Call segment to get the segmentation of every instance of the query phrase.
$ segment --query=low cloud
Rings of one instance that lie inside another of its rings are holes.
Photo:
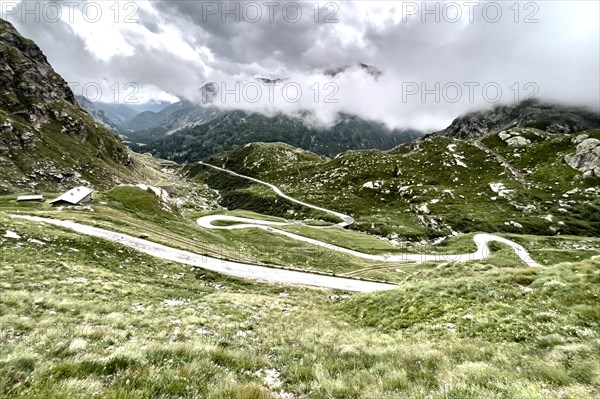
[[[220,88],[219,98],[213,100],[214,105],[269,113],[282,112],[299,115],[308,110],[321,123],[332,123],[338,111],[384,122],[391,127],[433,130],[445,127],[455,116],[474,109],[489,108],[498,103],[509,103],[534,95],[539,98],[600,109],[599,3],[586,1],[554,1],[520,3],[502,2],[427,2],[425,10],[422,2],[321,2],[317,8],[312,2],[283,2],[271,9],[262,2],[143,1],[120,3],[118,17],[107,3],[100,3],[104,17],[93,23],[83,17],[85,2],[74,8],[74,18],[51,22],[42,18],[36,21],[2,5],[2,16],[10,21],[25,35],[38,43],[55,68],[70,82],[98,84],[102,101],[121,101],[134,91],[125,84],[134,83],[139,89],[133,98],[139,101],[180,97],[202,102],[202,86],[211,81]],[[376,80],[357,64],[361,62],[381,69],[384,73]],[[324,75],[323,70],[350,65],[345,72],[332,77]],[[276,86],[257,81],[256,77],[287,78]],[[258,87],[262,91],[260,99],[256,99]]]

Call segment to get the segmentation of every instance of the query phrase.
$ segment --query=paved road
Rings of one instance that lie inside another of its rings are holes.
[[[478,234],[473,237],[478,249],[473,253],[457,254],[409,254],[379,255],[363,253],[285,231],[273,228],[269,226],[278,226],[291,225],[292,223],[273,222],[255,219],[223,215],[211,215],[199,218],[197,222],[201,227],[213,229],[228,229],[255,228],[264,230],[335,251],[348,254],[371,261],[386,262],[414,262],[418,263],[430,261],[457,261],[461,262],[486,259],[491,254],[488,246],[489,242],[499,242],[510,246],[524,263],[532,267],[540,265],[532,259],[524,247],[510,240],[492,234]],[[300,201],[285,194],[277,187],[272,184],[222,168],[201,162],[201,164],[268,186],[279,195],[289,200],[311,208],[320,210],[341,218],[345,221],[337,225],[346,226],[354,222],[353,218],[347,215]],[[211,223],[215,221],[234,221],[240,224],[225,226],[216,226]]]
[[[360,292],[370,292],[396,289],[395,285],[311,273],[242,263],[213,258],[174,248],[136,237],[74,222],[26,215],[11,215],[11,217],[67,228],[81,234],[102,238],[119,243],[155,257],[237,277],[274,283],[301,285]],[[512,241],[491,234],[477,234],[474,238],[478,250],[468,254],[409,254],[377,255],[362,253],[270,227],[288,225],[288,223],[266,221],[225,215],[212,215],[197,219],[198,224],[205,228],[235,229],[244,228],[257,228],[284,235],[290,238],[373,261],[390,262],[460,261],[479,260],[487,258],[490,254],[488,243],[494,241],[509,245],[524,262],[530,266],[539,266],[522,246]],[[281,196],[291,201],[335,215],[343,220],[338,226],[346,226],[353,223],[352,217],[333,211],[297,200],[283,193],[274,185],[224,169],[209,165],[216,169],[268,186]],[[228,226],[216,226],[211,223],[217,220],[241,222],[239,224]]]
[[[277,283],[310,286],[360,292],[370,292],[396,289],[395,285],[309,273],[227,261],[197,254],[191,252],[173,248],[146,240],[115,232],[74,222],[26,215],[11,215],[11,217],[35,222],[44,223],[69,229],[81,234],[110,240],[135,249],[141,252],[163,259],[225,274],[242,278]]]
[[[243,175],[233,171],[202,162],[201,161],[198,163],[212,168],[221,171],[267,186],[273,190],[276,194],[288,200],[310,208],[322,211],[330,214],[340,218],[344,221],[339,223],[336,225],[343,227],[353,224],[354,220],[351,216],[314,205],[301,201],[289,196],[282,192],[279,188],[272,184],[258,179]]]

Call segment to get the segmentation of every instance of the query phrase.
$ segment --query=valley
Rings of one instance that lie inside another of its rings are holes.
[[[341,25],[345,43],[320,47],[301,22],[286,36],[279,27],[239,37],[226,28],[217,42],[210,41],[209,28],[220,31],[224,26],[193,23],[195,2],[149,2],[123,37],[110,30],[122,24],[74,25],[0,21],[0,397],[59,399],[592,399],[600,394],[600,110],[566,99],[564,104],[541,97],[477,107],[470,103],[446,128],[424,131],[407,124],[410,106],[398,103],[384,116],[403,73],[430,69],[408,65],[422,58],[440,63],[449,74],[454,63],[440,61],[453,46],[389,65],[392,42],[383,40],[389,15],[376,30],[372,20],[360,46],[347,47],[350,29]],[[359,107],[344,101],[330,109],[336,120],[329,124],[318,123],[326,104],[271,105],[266,109],[199,102],[187,90],[205,73],[229,74],[233,80],[267,84],[286,82],[288,69],[302,78],[328,79],[350,88]],[[75,93],[35,42],[22,36],[15,26],[37,35],[42,26],[41,46],[52,49],[52,34],[77,37],[63,46],[75,49],[53,57],[67,74],[84,71],[106,84],[108,75],[135,73],[150,96],[140,104],[102,103]],[[376,50],[380,42],[387,56],[372,57],[389,68],[352,59],[366,47]],[[447,104],[422,104],[422,120],[439,121]],[[261,44],[263,53],[252,54],[246,36]],[[323,21],[318,40],[331,40]],[[562,57],[539,63],[549,70]],[[107,40],[109,47],[89,38],[89,34]],[[179,25],[186,30],[185,40],[176,36]],[[502,57],[479,65],[501,65]],[[184,14],[179,24],[166,23]],[[286,45],[269,43],[275,36]],[[452,45],[453,35],[440,35]],[[292,69],[280,65],[292,59]]]
[[[509,232],[514,226],[499,230],[501,241],[487,244],[488,256],[465,260],[460,254],[476,251],[477,232],[451,235],[433,244],[410,239],[410,230],[393,230],[407,237],[381,237],[366,230],[329,226],[362,221],[353,207],[351,215],[325,212],[339,204],[305,183],[294,191],[290,175],[282,185],[302,198],[282,197],[269,186],[205,164],[156,166],[147,185],[171,184],[170,194],[159,194],[144,187],[120,186],[95,194],[91,206],[56,209],[44,203],[16,203],[13,195],[0,197],[2,264],[2,327],[7,344],[0,374],[7,398],[26,391],[30,396],[61,397],[113,396],[176,396],[278,398],[304,393],[310,397],[396,397],[420,398],[425,388],[438,398],[471,396],[508,398],[559,396],[568,398],[591,397],[597,393],[597,312],[600,239],[566,234],[546,236]],[[329,160],[297,150],[288,155],[289,146],[259,144],[249,146],[237,169],[262,177],[261,169],[252,168],[255,150],[263,161],[280,159],[279,167],[269,167],[270,181],[278,181],[278,170],[290,170],[289,162],[328,164]],[[239,204],[263,204],[229,211],[218,204],[227,192],[210,187],[217,183],[261,199]],[[510,246],[516,242],[540,265],[526,264]],[[433,139],[455,159],[446,138]],[[376,256],[383,253],[404,260],[390,263]],[[507,187],[519,188],[510,173],[505,174]],[[233,154],[225,154],[219,163],[232,166]],[[343,250],[348,247],[373,257],[358,257]],[[417,215],[412,225],[414,230],[425,229]],[[292,280],[289,274],[306,276],[312,279]],[[154,161],[149,157],[143,160],[149,170]],[[467,156],[458,159],[472,166],[473,161]],[[307,288],[318,284],[337,289]],[[205,219],[213,228],[196,224]],[[392,163],[384,162],[387,177]],[[237,228],[247,223],[261,227]],[[27,308],[28,317],[17,316]],[[318,200],[315,210],[308,201]],[[295,240],[275,231],[299,237]],[[354,185],[364,187],[362,178]],[[476,383],[483,377],[489,384]]]
[[[526,394],[542,396],[540,383],[568,398],[594,395],[595,363],[593,343],[600,239],[565,236],[546,238],[522,235],[510,237],[522,241],[533,257],[551,260],[540,267],[527,267],[508,246],[492,246],[489,259],[458,263],[451,260],[396,265],[368,262],[256,229],[222,230],[192,228],[197,213],[188,221],[172,216],[158,217],[153,209],[161,200],[149,193],[145,206],[136,199],[144,193],[140,188],[135,197],[122,197],[119,203],[98,197],[91,209],[50,210],[44,205],[15,205],[12,198],[0,199],[2,227],[7,231],[1,239],[2,325],[6,345],[0,374],[5,397],[24,391],[33,396],[59,397],[55,393],[78,397],[93,395],[205,395],[209,397],[276,397],[283,393],[304,392],[317,397],[357,395],[359,391],[382,397],[419,397],[421,389],[435,390],[440,381],[452,395],[476,394],[519,398]],[[181,259],[166,260],[129,247],[126,241],[83,236],[57,224],[10,217],[5,213],[38,215],[108,229],[199,254],[203,262],[211,257],[272,264],[393,282],[399,288],[377,294],[354,294],[283,284],[268,284],[230,277],[201,268],[181,266]],[[391,245],[356,232],[335,228],[316,230],[345,245],[356,242],[367,251],[390,250]],[[450,253],[474,245],[468,235],[444,244],[443,253]],[[487,387],[472,382],[475,377],[495,382]],[[263,218],[255,214],[236,211],[239,217]],[[381,367],[381,378],[371,374],[373,367]],[[155,372],[161,378],[148,379]]]

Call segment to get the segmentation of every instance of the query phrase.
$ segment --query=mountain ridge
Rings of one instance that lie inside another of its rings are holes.
[[[11,192],[17,190],[55,190],[80,185],[90,185],[96,187],[105,187],[116,182],[132,180],[136,165],[128,150],[121,140],[94,120],[90,115],[78,106],[75,96],[64,79],[55,72],[38,46],[32,41],[23,37],[9,22],[0,19],[0,85],[3,89],[0,93],[0,164],[4,173],[0,182],[0,192]]]
[[[347,150],[375,148],[388,149],[421,136],[421,132],[410,130],[391,130],[382,123],[375,121],[369,121],[353,115],[340,114],[338,121],[330,128],[309,126],[304,119],[281,114],[270,116],[238,110],[216,114],[215,118],[187,129],[183,129],[163,139],[142,147],[133,145],[134,150],[149,152],[162,158],[183,162],[193,162],[215,154],[254,142],[283,142],[324,156],[334,156]]]
[[[492,132],[498,132],[513,127],[534,128],[546,131],[550,133],[563,133],[570,134],[582,131],[586,129],[600,127],[600,111],[595,111],[587,108],[544,102],[538,99],[531,99],[508,105],[499,105],[489,110],[469,112],[456,118],[448,127],[433,134],[439,134],[457,138],[478,138]]]
[[[594,236],[600,233],[600,196],[600,175],[569,161],[580,152],[581,143],[600,142],[600,129],[587,130],[576,135],[550,133],[532,128],[511,128],[509,137],[530,141],[527,145],[515,145],[505,136],[508,131],[492,133],[483,138],[479,147],[477,139],[460,139],[438,134],[419,139],[400,151],[348,151],[331,160],[296,148],[275,143],[249,144],[208,158],[205,162],[278,185],[284,192],[310,203],[325,207],[332,207],[356,218],[357,222],[352,228],[393,239],[419,240],[479,231],[544,235],[573,234]],[[187,175],[219,190],[226,189],[229,194],[221,199],[228,209],[243,209],[260,213],[265,209],[254,190],[240,189],[221,182],[222,176],[200,165],[192,164],[185,167]],[[507,164],[519,174],[514,176]],[[600,156],[594,160],[600,166]]]

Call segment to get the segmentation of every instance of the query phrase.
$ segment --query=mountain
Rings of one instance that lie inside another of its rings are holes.
[[[198,106],[188,101],[181,101],[170,105],[157,112],[149,111],[142,112],[129,120],[123,125],[128,132],[132,132],[146,130],[157,128],[166,128],[165,124],[171,115],[185,111],[191,111]]]
[[[153,102],[141,104],[134,104],[112,103],[98,102],[92,101],[85,97],[77,94],[75,97],[80,107],[84,109],[98,121],[111,130],[121,133],[127,129],[126,125],[128,121],[132,120],[138,115],[142,113],[156,113],[161,111],[165,108],[172,104],[165,102]]]
[[[171,104],[172,103],[159,102],[135,105],[129,104],[113,104],[98,102],[93,102],[82,96],[76,96],[79,105],[91,115],[97,121],[112,131],[121,135],[129,142],[141,144],[147,144],[163,138],[177,131],[204,123],[223,113],[216,107],[198,105],[185,100]]]
[[[593,129],[586,129],[575,134],[558,133],[529,127],[511,127],[482,136],[465,134],[454,136],[450,133],[429,135],[387,151],[371,150],[349,151],[329,159],[283,144],[250,144],[207,158],[206,162],[264,180],[279,186],[287,194],[313,204],[351,214],[357,221],[352,228],[393,239],[420,240],[478,231],[545,235],[572,234],[587,236],[600,236],[600,124],[595,124]],[[516,122],[545,126],[570,132],[580,124],[593,124],[593,115],[566,107],[535,106],[531,105],[498,108],[498,115],[491,112],[471,114],[459,120],[474,120],[483,114],[486,121],[497,121],[486,125],[486,129],[496,129],[504,123],[507,109],[525,109]],[[187,175],[223,192],[220,204],[230,209],[240,208],[262,213],[266,208],[255,189],[230,187],[223,183],[232,179],[202,165],[194,164],[186,167]],[[284,208],[276,217],[287,214]]]
[[[388,149],[421,136],[420,132],[409,130],[391,130],[379,122],[365,120],[355,116],[342,114],[334,126],[329,128],[315,127],[308,124],[303,119],[280,114],[269,116],[237,110],[223,112],[204,123],[188,128],[183,129],[172,135],[143,147],[132,147],[150,152],[157,156],[181,162],[193,162],[223,151],[231,150],[239,146],[254,142],[283,142],[324,156],[334,156],[347,150],[376,148],[381,149]]]
[[[123,123],[133,118],[137,115],[143,112],[159,112],[170,105],[172,103],[161,101],[152,101],[154,102],[142,103],[116,103],[96,102],[97,106],[106,113],[109,118]]]
[[[90,115],[79,107],[74,95],[63,78],[53,70],[43,53],[35,43],[21,36],[11,24],[0,19],[0,128],[0,164],[3,172],[0,182],[0,193],[21,190],[55,190],[79,184],[87,184],[97,187],[107,186],[116,182],[132,179],[135,163],[121,140],[94,120]]]
[[[354,65],[346,65],[330,69],[323,72],[325,76],[334,77],[345,72],[354,68],[361,69],[365,71],[372,77],[376,80],[383,75],[383,71],[378,68],[374,66],[362,63],[359,63]]]
[[[84,96],[76,95],[75,97],[77,102],[79,106],[91,115],[95,120],[99,122],[107,128],[114,132],[118,132],[121,128],[121,123],[117,120],[108,116],[104,110],[99,107],[97,103],[91,101]]]
[[[123,133],[128,141],[136,143],[149,143],[163,138],[180,130],[193,127],[200,124],[205,123],[223,113],[218,108],[210,106],[203,106],[192,103],[188,101],[182,101],[170,105],[158,112],[149,111],[140,113],[133,118],[123,124]]]
[[[536,99],[530,99],[511,105],[494,107],[493,110],[469,113],[454,120],[451,125],[441,132],[435,133],[457,138],[477,138],[493,132],[497,132],[512,127],[530,127],[546,131],[550,133],[573,133],[592,128],[600,127],[600,115],[597,111],[593,111],[584,108],[544,103]]]
[[[174,133],[185,130],[186,132],[211,122],[219,117],[225,117],[229,119],[240,117],[247,120],[247,114],[243,112],[222,110],[209,104],[216,92],[211,84],[207,83],[201,88],[206,96],[207,103],[202,105],[195,104],[185,100],[165,107],[159,111],[149,111],[143,112],[125,121],[116,121],[120,127],[119,132],[125,136],[128,141],[140,145],[148,144],[164,138]],[[376,80],[384,73],[376,67],[362,63],[352,65],[346,65],[324,71],[323,74],[332,78],[353,69],[361,69],[365,71]],[[269,85],[280,83],[289,79],[280,77],[256,77],[255,80],[264,84]],[[102,123],[106,123],[105,118],[116,120],[106,110],[106,108],[100,108],[105,111],[105,116],[94,112]],[[370,146],[361,141],[356,147],[351,146],[339,147],[343,149],[352,148],[361,148],[365,145]],[[266,117],[262,123],[268,124],[273,120]],[[278,139],[266,137],[265,141],[275,141]],[[261,117],[256,113],[253,117],[257,121]],[[340,115],[341,120],[348,119],[348,116]],[[387,130],[380,125],[376,130]],[[389,144],[384,144],[382,148],[388,148]],[[371,124],[365,121],[358,123]],[[358,117],[352,118],[358,122]],[[293,124],[298,123],[294,119]],[[330,150],[329,154],[334,154]]]

